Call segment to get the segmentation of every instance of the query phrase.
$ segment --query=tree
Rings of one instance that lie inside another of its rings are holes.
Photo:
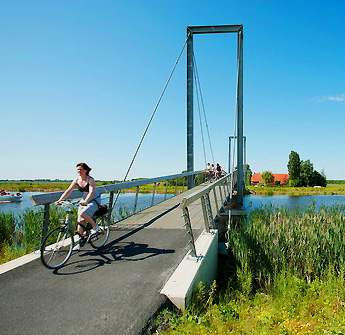
[[[325,172],[319,173],[318,171],[314,170],[311,176],[310,181],[310,186],[317,186],[326,187],[327,183],[326,177],[324,173]]]
[[[311,186],[311,177],[313,173],[314,169],[313,168],[313,164],[309,161],[311,160],[307,160],[305,161],[301,161],[300,167],[301,165],[300,172],[300,185],[298,186],[305,186],[303,187]]]
[[[287,165],[290,177],[289,181],[290,185],[290,186],[295,187],[300,185],[301,162],[300,159],[299,155],[297,152],[291,151],[291,152],[289,156],[289,160]]]
[[[246,186],[250,186],[251,184],[252,171],[251,170],[249,164],[246,164],[246,167],[245,172],[246,170],[245,184]]]
[[[261,175],[261,176],[264,181],[266,185],[274,182],[274,176],[272,172],[270,171],[264,171]]]

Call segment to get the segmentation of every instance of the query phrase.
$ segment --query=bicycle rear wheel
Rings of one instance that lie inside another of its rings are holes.
[[[74,242],[72,233],[65,227],[60,227],[51,231],[45,238],[41,247],[41,260],[44,266],[50,269],[57,269],[63,266],[67,261],[71,255],[73,248]]]
[[[100,248],[104,246],[108,239],[110,231],[108,220],[106,216],[102,216],[97,218],[96,217],[95,221],[99,226],[100,227],[99,231],[95,234],[91,236],[89,241],[92,247],[96,248]]]

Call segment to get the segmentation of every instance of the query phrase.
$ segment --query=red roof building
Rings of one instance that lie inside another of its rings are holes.
[[[279,181],[281,185],[283,185],[288,184],[289,180],[289,174],[273,174],[274,178],[274,182],[273,184],[277,181]],[[254,185],[261,183],[264,183],[260,173],[254,173],[252,176],[251,180],[251,184]]]

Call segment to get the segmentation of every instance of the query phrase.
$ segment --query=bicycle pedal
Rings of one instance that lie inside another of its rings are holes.
[[[79,244],[81,248],[82,247],[86,244],[87,240],[86,238],[82,238],[79,240]]]

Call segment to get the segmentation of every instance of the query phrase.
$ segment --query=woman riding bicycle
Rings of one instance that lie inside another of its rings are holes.
[[[95,188],[95,182],[94,178],[89,175],[91,168],[87,164],[82,162],[76,165],[78,175],[80,176],[73,180],[67,190],[63,193],[58,201],[56,201],[56,204],[59,204],[71,194],[75,187],[78,187],[78,190],[83,193],[82,198],[84,199],[80,201],[78,211],[78,226],[77,230],[80,236],[82,236],[84,229],[79,225],[86,222],[90,223],[93,228],[91,231],[91,234],[96,234],[99,230],[99,226],[95,222],[92,217],[98,208],[97,200],[94,199],[100,198],[99,192]],[[100,199],[98,200],[100,203]]]

